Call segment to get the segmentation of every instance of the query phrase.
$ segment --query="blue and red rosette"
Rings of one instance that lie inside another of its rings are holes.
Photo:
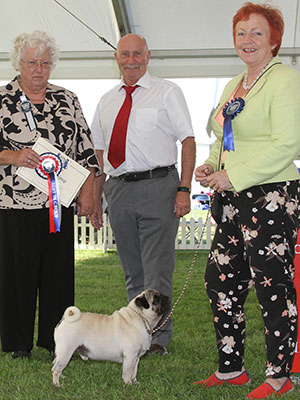
[[[41,154],[40,158],[40,162],[39,166],[35,169],[38,175],[43,178],[48,180],[49,206],[49,225],[50,233],[60,232],[61,214],[61,208],[59,192],[59,184],[57,178],[62,169],[62,163],[59,157],[53,153],[50,152]]]

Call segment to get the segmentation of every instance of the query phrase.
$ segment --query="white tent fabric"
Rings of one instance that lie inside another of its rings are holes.
[[[92,78],[118,78],[118,70],[113,59],[113,50],[104,43],[95,35],[68,13],[53,0],[0,0],[0,8],[2,12],[2,20],[0,26],[0,80],[10,79],[15,73],[10,65],[9,56],[15,37],[22,32],[31,32],[36,29],[44,31],[53,36],[56,40],[61,52],[61,59],[51,77],[59,79]],[[60,3],[70,10],[94,30],[114,44],[118,42],[120,36],[111,0],[61,0]]]
[[[164,77],[210,77],[231,76],[241,71],[244,67],[235,54],[232,37],[232,18],[236,11],[245,1],[240,0],[85,0],[58,0],[61,4],[76,15],[95,31],[115,46],[124,31],[141,34],[147,39],[152,55],[149,67],[153,74]],[[36,29],[45,31],[55,37],[61,50],[61,59],[52,75],[53,78],[64,79],[119,78],[119,72],[114,60],[113,49],[106,44],[57,4],[56,0],[0,0],[2,15],[0,30],[0,80],[8,80],[15,75],[8,59],[13,40],[18,34]],[[285,32],[280,54],[284,63],[293,65],[300,70],[299,62],[300,48],[300,30],[298,23],[300,13],[299,0],[269,0],[269,3],[281,9],[285,22]]]

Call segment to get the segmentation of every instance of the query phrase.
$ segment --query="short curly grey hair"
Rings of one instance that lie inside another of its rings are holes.
[[[25,49],[29,47],[30,48],[38,47],[37,55],[43,53],[47,49],[49,49],[51,64],[51,70],[53,70],[59,57],[59,49],[56,43],[54,38],[50,36],[46,33],[41,31],[35,30],[31,34],[23,33],[17,36],[14,42],[14,47],[11,53],[11,61],[14,68],[18,71],[22,57],[24,56]]]

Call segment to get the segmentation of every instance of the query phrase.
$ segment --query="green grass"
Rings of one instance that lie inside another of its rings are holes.
[[[254,292],[251,292],[247,301],[247,329],[246,366],[251,375],[251,384],[243,387],[225,386],[206,390],[192,385],[193,381],[207,377],[217,368],[217,356],[210,308],[203,285],[203,275],[208,252],[203,251],[198,253],[197,261],[188,287],[174,314],[174,334],[167,358],[156,355],[141,358],[137,377],[140,384],[124,386],[121,376],[123,370],[121,364],[102,361],[83,361],[76,354],[64,371],[65,378],[60,388],[54,387],[51,380],[51,370],[52,362],[47,351],[34,346],[32,359],[28,360],[12,360],[11,354],[0,353],[0,400],[171,400],[175,399],[186,400],[233,400],[244,399],[245,395],[264,380],[265,358],[263,327],[259,309]],[[84,311],[110,313],[126,304],[127,299],[124,284],[124,278],[116,252],[110,251],[104,255],[101,251],[84,250],[76,252],[76,304]],[[195,252],[179,251],[176,254],[176,268],[174,276],[174,300],[180,293]],[[299,385],[296,391],[286,398],[290,399],[299,399],[300,390]]]

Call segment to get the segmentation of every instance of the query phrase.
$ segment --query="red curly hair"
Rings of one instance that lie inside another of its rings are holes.
[[[272,51],[273,56],[277,55],[281,45],[282,38],[284,31],[284,22],[282,14],[280,10],[274,7],[267,4],[254,4],[251,2],[246,2],[237,12],[233,18],[233,31],[234,45],[236,42],[236,26],[239,21],[248,21],[250,14],[256,14],[261,16],[265,18],[269,25],[270,29],[270,44],[276,47]]]

